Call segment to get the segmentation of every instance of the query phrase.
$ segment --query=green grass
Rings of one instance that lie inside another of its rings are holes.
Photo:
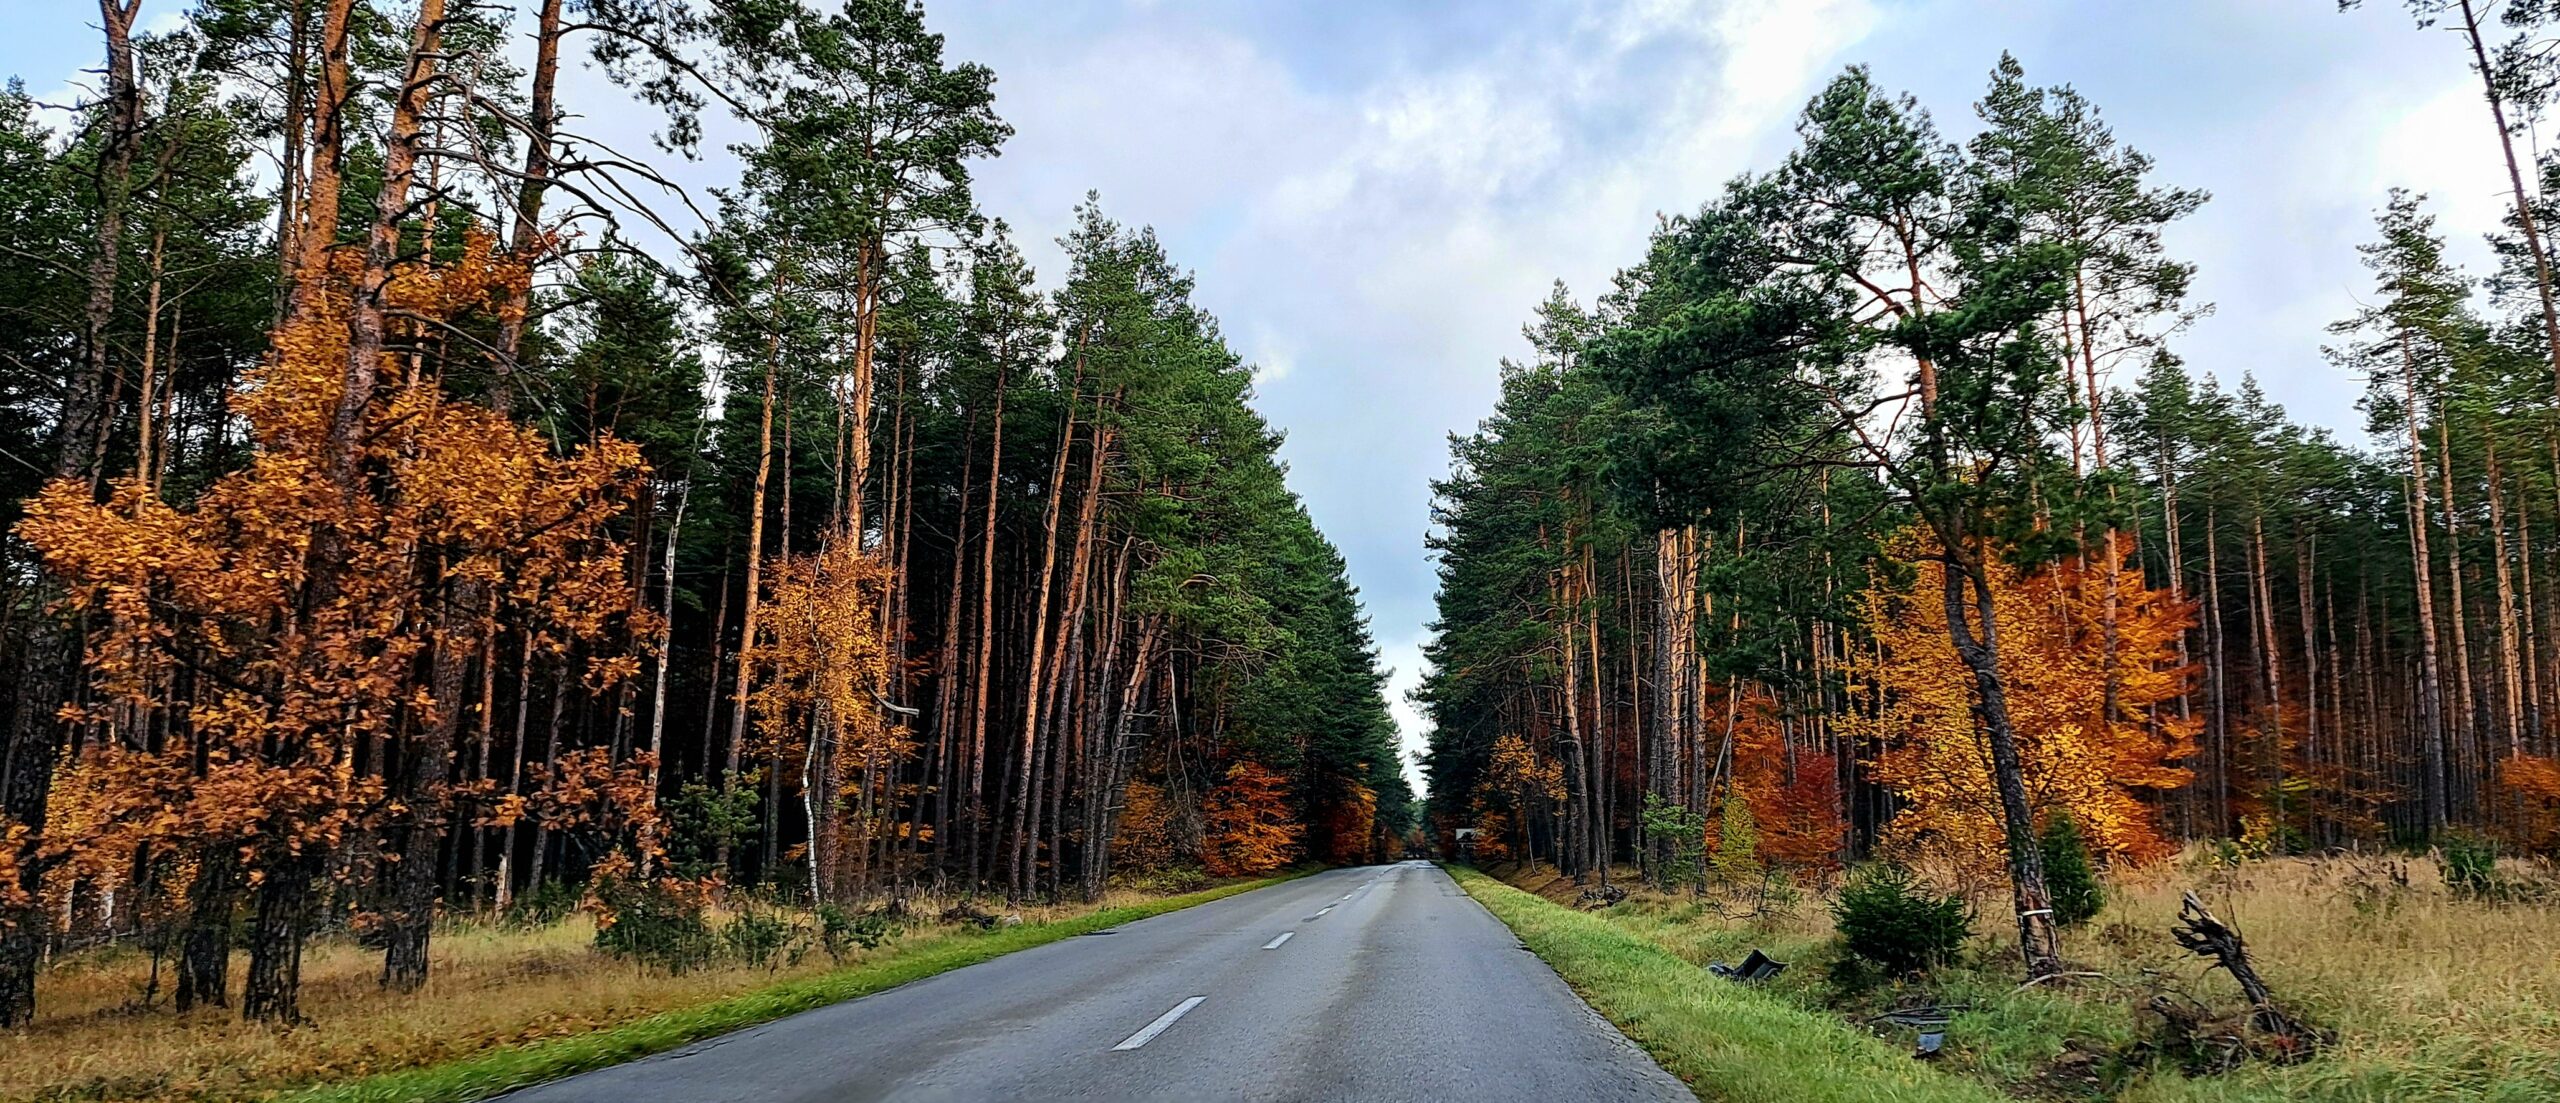
[[[1449,867],[1452,876],[1608,1019],[1705,1100],[1739,1103],[1985,1103],[2006,1098],[1987,1087],[1917,1062],[1903,1051],[1825,1014],[1797,1006],[1777,996],[1722,981],[1666,949],[1598,916],[1561,906],[1466,867]]]
[[[464,1059],[301,1090],[280,1097],[286,1103],[460,1103],[628,1061],[826,1005],[863,996],[1024,949],[1228,897],[1305,875],[1304,871],[1131,905],[1114,907],[1051,923],[1034,923],[918,944],[914,949],[828,973],[583,1034],[484,1052]]]

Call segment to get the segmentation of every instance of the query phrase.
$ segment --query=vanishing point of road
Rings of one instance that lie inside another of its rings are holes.
[[[870,1100],[1691,1100],[1690,1093],[1585,1004],[1535,955],[1434,865],[1413,862],[1327,872],[1035,948],[639,1060],[506,1095],[504,1103],[843,1103]]]

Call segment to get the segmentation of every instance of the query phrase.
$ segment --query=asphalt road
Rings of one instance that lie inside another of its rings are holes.
[[[1580,1000],[1550,969],[1434,865],[1415,863],[1335,870],[1085,936],[1073,937],[642,1060],[507,1095],[506,1103],[810,1103],[871,1100],[1691,1100],[1691,1094]]]

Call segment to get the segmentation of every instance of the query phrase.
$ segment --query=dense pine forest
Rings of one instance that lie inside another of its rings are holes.
[[[1062,244],[1066,270],[1034,274],[1005,224],[972,200],[970,173],[1008,140],[993,72],[952,56],[911,0],[689,3],[684,0],[201,0],[167,33],[142,34],[138,0],[101,0],[103,63],[77,109],[0,96],[0,614],[7,721],[0,902],[0,1026],[41,1017],[35,978],[58,954],[110,942],[151,948],[150,1003],[233,1007],[249,1020],[295,1022],[306,946],[343,935],[378,953],[384,988],[425,984],[440,916],[516,914],[585,898],[605,936],[715,899],[782,901],[833,917],[918,896],[1022,902],[1099,897],[1118,875],[1244,876],[1399,853],[1412,810],[1370,636],[1342,561],[1288,487],[1244,364],[1156,237],[1086,198]],[[677,188],[665,167],[732,130],[743,177],[707,194]],[[656,149],[617,148],[579,130],[584,117],[638,102],[659,113]],[[623,101],[570,103],[563,67],[609,74]]]
[[[2470,839],[2528,854],[2560,847],[2560,327],[2551,268],[2560,160],[2520,150],[2552,87],[2544,5],[2507,5],[2506,23],[2482,25],[2469,5],[2417,4],[2421,23],[2465,43],[2514,174],[2506,225],[2447,229],[2418,194],[2375,195],[2362,310],[2305,339],[2364,390],[2365,435],[2293,423],[2240,365],[2182,362],[2178,336],[2204,310],[2166,233],[2206,200],[2118,137],[2086,98],[2003,57],[1955,138],[1919,103],[1851,67],[1803,108],[1791,153],[1661,225],[1648,250],[1589,303],[1559,287],[1525,329],[1533,355],[1503,366],[1500,408],[1474,432],[1453,438],[1453,470],[1437,489],[1438,633],[1420,700],[1431,720],[1429,820],[1446,844],[1488,859],[1542,860],[1601,885],[1626,861],[1657,887],[1828,870],[1871,855],[1998,877],[2031,976],[2061,970],[2044,864],[2056,829],[2076,834],[2102,863],[2137,867],[2196,839],[2257,856]],[[2465,273],[2445,259],[2448,233],[2488,233],[2501,268]]]

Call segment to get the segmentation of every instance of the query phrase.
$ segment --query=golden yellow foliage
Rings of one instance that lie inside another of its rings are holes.
[[[1142,873],[1161,869],[1173,863],[1179,855],[1176,810],[1170,797],[1159,787],[1143,779],[1131,779],[1127,785],[1111,843],[1112,860],[1115,867]]]
[[[1497,738],[1488,772],[1489,785],[1498,791],[1520,798],[1539,796],[1555,801],[1566,800],[1563,765],[1560,761],[1541,758],[1524,739],[1514,734],[1505,733]]]
[[[2102,622],[2107,588],[2099,568],[2061,564],[2027,576],[1992,554],[1989,568],[1999,641],[1999,663],[2033,808],[2071,812],[2093,852],[2121,861],[2144,861],[2170,850],[2142,793],[2183,787],[2191,772],[2171,763],[2193,753],[2195,727],[2153,707],[2181,693],[2192,674],[2174,661],[2176,638],[2193,615],[2190,605],[2144,585],[2139,571],[2127,566],[2117,578],[2118,712],[2104,716],[2105,666]],[[1933,853],[1987,868],[2003,855],[2002,822],[1990,775],[1987,744],[1974,712],[1975,682],[1949,640],[1939,564],[1923,558],[1918,541],[1906,534],[1887,545],[1911,570],[1908,584],[1879,578],[1863,598],[1862,617],[1877,649],[1854,653],[1848,685],[1861,704],[1841,716],[1841,727],[1877,750],[1870,764],[1877,779],[1906,802],[1885,833],[1888,846]]]
[[[750,695],[762,752],[781,762],[794,764],[821,823],[834,825],[837,834],[818,849],[823,863],[849,851],[842,842],[865,837],[879,826],[831,815],[840,802],[858,790],[866,771],[884,771],[913,750],[902,728],[890,723],[883,707],[890,669],[889,649],[882,631],[881,610],[894,577],[886,563],[858,552],[852,539],[836,539],[814,554],[779,556],[770,563],[764,622],[750,659],[764,674]]]

